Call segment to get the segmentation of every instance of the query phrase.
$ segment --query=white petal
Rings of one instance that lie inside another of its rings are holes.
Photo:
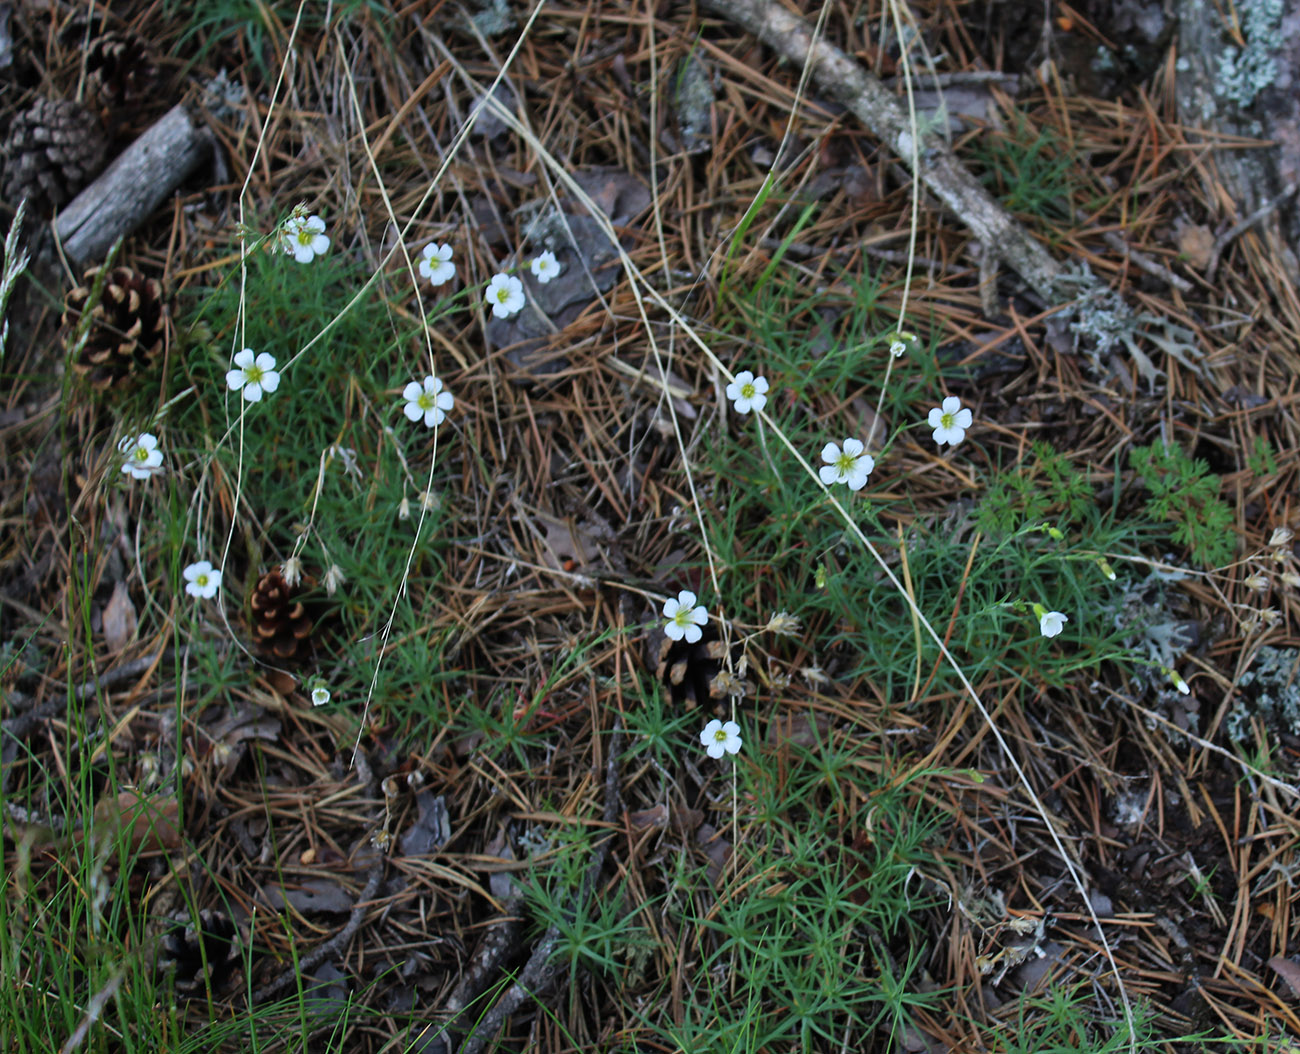
[[[676,641],[682,640],[686,631],[680,626],[673,622],[669,622],[664,629],[665,635],[670,639]]]
[[[819,474],[821,481],[828,486],[838,481],[840,477],[838,468],[830,465],[820,467]]]
[[[231,390],[238,390],[245,384],[247,379],[243,369],[235,369],[226,372],[226,379],[228,386]]]
[[[838,459],[840,455],[840,449],[838,445],[832,442],[828,442],[823,448],[821,454],[821,459],[829,465],[833,465]]]
[[[239,367],[247,367],[253,365],[255,360],[255,354],[251,348],[245,348],[235,355],[234,360],[235,365]]]
[[[269,353],[264,352],[257,355],[255,363],[258,368],[264,371],[273,371],[276,365],[276,359]]]
[[[934,408],[929,411],[928,420],[929,427],[936,429],[941,427],[943,415],[944,411],[940,408]]]
[[[266,392],[274,392],[278,387],[280,380],[280,375],[278,371],[271,370],[265,372],[259,386]]]
[[[662,613],[664,617],[671,620],[675,617],[681,605],[677,599],[673,598],[669,598],[665,602]]]
[[[694,592],[687,590],[681,590],[678,595],[677,600],[681,607],[692,608],[696,605],[697,597]]]
[[[970,428],[973,422],[973,415],[971,409],[962,409],[956,416],[956,425],[962,429]]]
[[[684,629],[684,638],[688,644],[697,643],[702,637],[702,633],[698,625],[690,622]]]
[[[295,243],[293,250],[293,254],[296,261],[301,264],[310,264],[315,256],[310,245],[305,245],[301,243]]]
[[[437,407],[444,411],[450,411],[454,405],[454,396],[448,391],[442,391],[437,397],[436,403]]]
[[[942,402],[943,413],[956,415],[961,408],[961,402],[959,397],[953,396],[948,396]]]
[[[257,402],[261,400],[262,396],[262,386],[258,383],[250,383],[245,386],[243,390],[244,399],[250,402]]]
[[[862,454],[865,448],[864,443],[860,440],[853,438],[846,438],[843,449],[845,453],[852,457],[857,457]]]
[[[769,383],[765,377],[760,376],[754,379],[754,388],[761,396],[769,391]]]
[[[415,422],[419,421],[424,414],[417,402],[410,401],[404,404],[403,410],[404,414],[410,421]]]
[[[402,396],[406,401],[411,402],[418,400],[423,390],[420,382],[415,381],[411,381],[403,389]]]

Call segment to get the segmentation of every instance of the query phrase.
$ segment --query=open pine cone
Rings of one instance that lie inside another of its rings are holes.
[[[3,198],[13,207],[26,198],[30,210],[47,218],[93,180],[103,166],[107,150],[107,143],[99,118],[77,102],[38,97],[29,108],[14,117],[4,146]]]
[[[718,683],[719,674],[723,672],[723,660],[726,650],[717,628],[712,621],[703,628],[701,639],[692,645],[684,640],[674,641],[660,631],[652,636],[649,646],[656,677],[670,694],[674,704],[692,708],[726,696],[724,685]]]
[[[300,591],[288,585],[280,569],[274,569],[260,576],[251,598],[252,626],[255,642],[259,650],[268,657],[287,662],[303,661],[311,656],[314,622],[298,597]]]
[[[180,995],[201,998],[210,987],[214,993],[224,986],[239,961],[239,934],[235,923],[221,911],[202,909],[199,913],[200,925],[196,926],[188,912],[175,914],[161,944],[157,967],[160,971],[175,971],[175,991]]]
[[[128,30],[107,32],[90,40],[86,55],[87,85],[101,101],[112,109],[137,103],[153,91],[158,79],[158,67],[147,44],[140,36]]]
[[[97,389],[102,390],[128,383],[155,362],[165,345],[167,312],[159,282],[126,267],[117,267],[105,275],[97,300],[91,305],[90,300],[100,269],[95,268],[85,273],[83,284],[70,292],[65,299],[63,323],[68,329],[67,341],[75,339],[86,311],[92,313],[86,339],[71,365]]]

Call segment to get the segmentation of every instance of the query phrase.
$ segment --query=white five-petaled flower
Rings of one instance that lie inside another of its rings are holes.
[[[422,417],[426,427],[431,428],[442,423],[447,413],[454,406],[454,399],[451,393],[445,390],[441,379],[430,375],[425,377],[423,384],[414,380],[407,384],[403,391],[403,397],[406,401],[403,411],[406,417],[413,422],[419,422]]]
[[[217,594],[222,580],[222,572],[213,568],[212,564],[205,560],[190,564],[183,571],[183,576],[186,581],[185,591],[191,596],[201,599],[209,599]]]
[[[738,724],[732,721],[723,722],[716,719],[709,722],[700,734],[701,744],[705,746],[710,757],[716,759],[722,758],[724,754],[737,754],[743,745]]]
[[[531,261],[530,268],[532,274],[540,284],[546,284],[560,274],[561,268],[554,253],[548,250],[543,252]]]
[[[126,460],[121,470],[135,479],[146,479],[162,470],[163,453],[158,448],[158,439],[152,433],[143,433],[136,437],[126,436],[118,445],[119,451],[126,455]]]
[[[769,385],[765,377],[756,375],[747,370],[737,374],[734,381],[726,386],[726,397],[733,401],[736,412],[742,414],[748,413],[752,410],[761,411],[766,404]]]
[[[973,416],[970,409],[962,408],[960,399],[955,396],[948,396],[943,400],[942,406],[929,410],[928,423],[933,430],[934,441],[940,446],[946,443],[955,445],[963,440],[967,429],[971,427]]]
[[[497,273],[492,277],[486,291],[485,298],[487,304],[492,310],[494,316],[503,319],[508,318],[520,311],[524,305],[525,301],[522,282],[516,277],[502,273]]]
[[[906,351],[906,345],[901,339],[896,339],[891,342],[889,349],[893,358],[900,358]]]
[[[331,695],[330,691],[321,685],[312,689],[311,694],[311,701],[314,706],[320,706],[324,705],[330,701]]]
[[[664,604],[663,615],[667,621],[664,631],[667,637],[675,641],[684,640],[688,643],[696,643],[701,639],[702,633],[701,627],[706,624],[708,618],[706,608],[697,604],[697,596],[689,590],[681,590],[676,598],[669,598]]]
[[[824,464],[819,470],[820,479],[826,486],[841,482],[846,484],[852,492],[863,488],[875,466],[874,458],[865,452],[864,443],[858,439],[845,438],[842,451],[836,443],[827,443],[820,454]]]
[[[323,220],[317,215],[306,217],[295,215],[284,222],[281,233],[281,247],[283,252],[292,254],[297,262],[306,264],[311,263],[315,256],[324,254],[330,246],[330,239],[324,233],[326,226]]]
[[[1065,623],[1069,621],[1069,617],[1059,611],[1048,611],[1041,605],[1036,604],[1033,609],[1039,620],[1041,635],[1049,639],[1061,633]]]
[[[454,277],[456,267],[451,261],[453,250],[451,245],[432,242],[423,248],[418,268],[420,275],[428,280],[435,287],[441,286]]]
[[[226,373],[227,384],[231,390],[242,390],[244,399],[251,402],[261,401],[264,393],[274,392],[278,387],[280,375],[275,369],[276,359],[266,351],[255,355],[251,348],[245,348],[234,357],[235,368]]]

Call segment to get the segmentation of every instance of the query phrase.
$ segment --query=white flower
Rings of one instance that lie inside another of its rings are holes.
[[[287,585],[294,588],[301,581],[303,570],[302,562],[300,557],[293,555],[287,559],[281,568],[281,573]]]
[[[423,384],[413,381],[407,384],[403,391],[403,397],[406,401],[403,411],[406,417],[413,422],[418,422],[422,417],[426,427],[431,428],[441,423],[454,405],[454,399],[451,393],[445,390],[441,379],[431,375],[425,377]]]
[[[520,311],[524,305],[525,301],[522,283],[518,278],[498,272],[492,278],[487,288],[485,298],[495,317],[504,319],[510,317]]]
[[[121,470],[136,479],[146,479],[161,471],[163,456],[156,437],[150,433],[143,433],[136,437],[125,437],[119,444],[118,450],[127,456]]]
[[[280,239],[282,252],[293,254],[296,261],[304,264],[311,263],[315,256],[324,254],[330,246],[330,240],[324,233],[326,226],[323,220],[316,214],[309,217],[292,216],[283,223]]]
[[[1062,613],[1055,611],[1047,611],[1040,605],[1035,605],[1035,613],[1039,616],[1040,630],[1043,637],[1051,638],[1061,634],[1065,623],[1069,621],[1068,617]]]
[[[323,580],[324,585],[328,596],[333,596],[339,587],[347,581],[345,574],[337,564],[331,564],[325,573]]]
[[[423,248],[421,261],[418,266],[419,273],[435,287],[441,286],[455,276],[455,266],[451,261],[453,251],[451,245],[432,242]]]
[[[531,261],[530,268],[531,272],[540,284],[546,284],[560,274],[561,269],[554,253],[548,250],[542,253]]]
[[[709,722],[700,734],[701,744],[705,746],[710,757],[717,759],[722,758],[724,753],[735,754],[739,752],[742,746],[739,725],[732,721],[723,722],[716,719]]]
[[[857,491],[864,487],[875,465],[874,459],[871,455],[864,453],[864,443],[858,439],[846,438],[842,449],[834,443],[827,443],[820,455],[825,464],[819,470],[820,478],[825,485],[841,482],[846,483],[851,491]]]
[[[663,615],[667,620],[664,632],[671,640],[678,641],[685,639],[686,643],[697,643],[702,637],[701,627],[706,624],[708,618],[706,608],[696,604],[697,598],[693,592],[687,590],[679,591],[678,597],[667,599],[663,609]]]
[[[276,359],[266,351],[255,355],[251,348],[245,348],[235,356],[234,361],[237,368],[227,371],[226,378],[229,389],[238,391],[242,388],[244,399],[251,402],[260,401],[264,393],[274,392],[278,387],[280,375],[275,369]]]
[[[734,381],[726,386],[726,397],[733,401],[736,413],[745,414],[752,410],[761,411],[766,404],[769,385],[764,376],[755,377],[751,371],[746,370],[737,374]]]
[[[1175,671],[1170,670],[1169,675],[1174,686],[1182,695],[1190,695],[1190,688],[1186,681]]]
[[[314,706],[320,706],[324,705],[330,701],[331,695],[330,691],[321,685],[312,689],[311,694],[311,701]]]
[[[217,594],[222,580],[222,575],[221,571],[214,569],[211,563],[205,560],[190,564],[183,571],[183,576],[187,583],[185,589],[188,594],[198,599],[209,599]]]
[[[964,439],[966,430],[971,427],[973,416],[971,410],[962,408],[960,399],[954,395],[944,399],[941,407],[929,410],[928,425],[934,429],[933,436],[935,442],[940,446],[946,443],[955,445]]]

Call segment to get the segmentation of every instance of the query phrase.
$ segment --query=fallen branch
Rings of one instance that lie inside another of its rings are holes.
[[[1073,299],[1055,286],[1064,270],[957,160],[941,137],[922,133],[919,142],[913,143],[914,129],[907,113],[879,79],[838,48],[822,40],[814,41],[810,25],[769,0],[701,0],[702,6],[743,27],[792,63],[810,66],[811,74],[823,92],[842,104],[911,167],[915,152],[920,180],[969,228],[979,242],[990,248],[1048,304],[1061,304]]]
[[[507,1018],[529,998],[539,998],[554,982],[560,973],[561,963],[554,955],[560,936],[558,925],[552,924],[537,945],[514,983],[479,1021],[459,1049],[459,1054],[479,1054],[486,1042],[500,1030]],[[616,725],[608,746],[604,795],[603,822],[611,825],[618,816],[619,798],[617,759],[621,746],[621,728]],[[576,898],[579,905],[587,901],[598,880],[615,834],[611,833],[602,839],[596,848]]]

